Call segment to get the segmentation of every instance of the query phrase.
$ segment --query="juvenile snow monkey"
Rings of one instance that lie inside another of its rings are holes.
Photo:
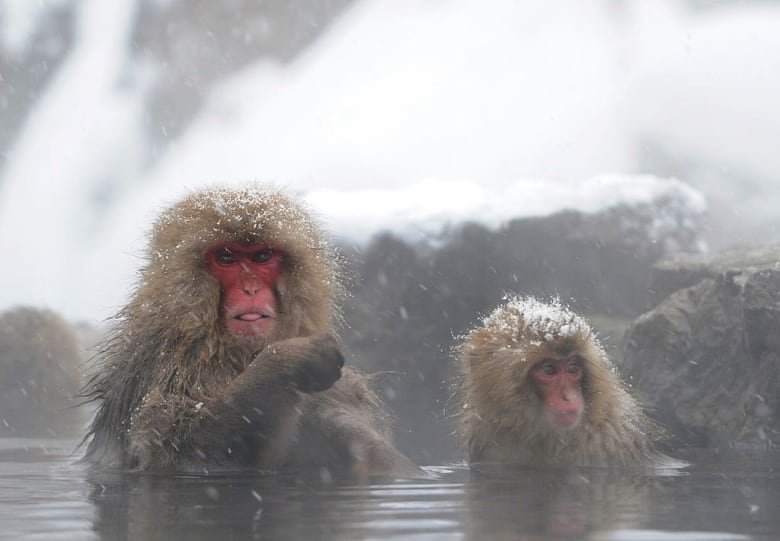
[[[461,363],[460,396],[462,400],[459,429],[460,441],[467,448],[469,463],[498,463],[524,465],[683,465],[655,451],[651,444],[661,436],[661,430],[650,420],[620,382],[612,365],[587,322],[557,301],[546,303],[533,298],[509,298],[465,336],[457,351]]]

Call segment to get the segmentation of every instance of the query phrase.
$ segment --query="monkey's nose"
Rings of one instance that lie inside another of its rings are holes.
[[[574,400],[576,400],[577,396],[571,389],[566,388],[562,388],[561,391],[560,395],[562,400],[566,402],[571,402]]]
[[[256,295],[260,289],[260,285],[255,282],[245,282],[242,286],[244,293],[250,296]]]

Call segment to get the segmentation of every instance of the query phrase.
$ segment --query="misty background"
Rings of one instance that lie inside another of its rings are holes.
[[[211,183],[270,182],[307,200],[344,253],[351,294],[345,304],[344,344],[352,363],[381,375],[379,384],[398,421],[399,445],[418,462],[431,463],[453,454],[446,402],[451,393],[451,348],[458,336],[498,303],[505,291],[562,296],[593,318],[616,358],[626,323],[653,305],[649,274],[658,258],[681,251],[706,252],[736,245],[780,242],[780,105],[780,2],[767,0],[598,0],[574,2],[555,0],[473,2],[466,0],[112,0],[0,0],[0,254],[0,311],[21,304],[51,308],[72,321],[99,327],[127,300],[143,257],[146,235],[157,212],[189,190]]]

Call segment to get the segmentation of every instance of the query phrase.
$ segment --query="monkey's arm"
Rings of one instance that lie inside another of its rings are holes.
[[[422,471],[408,458],[397,450],[386,435],[381,432],[377,426],[367,426],[356,423],[354,418],[348,416],[337,420],[334,425],[339,434],[348,444],[348,452],[347,456],[349,476],[356,480],[366,481],[375,476],[382,477],[400,476],[405,477],[417,477],[422,475]]]
[[[325,390],[339,379],[344,361],[335,339],[328,335],[319,335],[314,337],[289,339],[272,344],[256,356],[253,362],[229,384],[222,395],[205,402],[197,402],[184,396],[164,397],[153,390],[133,417],[130,438],[131,452],[137,456],[142,468],[172,468],[182,470],[197,470],[202,468],[275,467],[280,455],[293,437],[301,411],[302,394]]]
[[[346,369],[342,378],[332,387],[326,391],[312,396],[306,403],[301,421],[300,442],[290,454],[290,465],[297,469],[308,470],[315,469],[314,474],[320,473],[323,468],[335,477],[344,477],[363,482],[374,476],[419,476],[423,473],[414,463],[395,448],[390,437],[389,415],[375,392],[369,388],[364,377],[353,370]]]

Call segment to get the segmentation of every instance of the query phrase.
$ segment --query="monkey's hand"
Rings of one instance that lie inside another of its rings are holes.
[[[335,337],[326,334],[282,340],[267,345],[242,372],[235,377],[222,394],[199,409],[204,413],[198,416],[198,426],[187,432],[192,449],[206,450],[213,463],[259,465],[275,467],[285,454],[302,411],[300,407],[304,394],[327,390],[340,378],[344,360]],[[195,465],[204,461],[194,450],[191,459]]]
[[[341,370],[344,364],[344,359],[337,341],[331,334],[324,333],[308,337],[301,337],[284,340],[271,344],[256,357],[255,364],[263,358],[262,362],[267,368],[271,362],[277,368],[282,369],[292,385],[299,391],[307,393],[323,391],[331,387],[341,376]]]

